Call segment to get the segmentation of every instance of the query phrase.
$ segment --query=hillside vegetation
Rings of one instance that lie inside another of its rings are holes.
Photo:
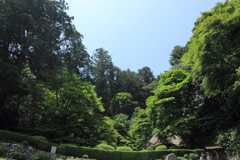
[[[239,132],[240,102],[239,98],[240,92],[240,0],[230,0],[223,3],[218,3],[209,11],[205,12],[196,20],[192,36],[185,46],[174,46],[169,61],[173,68],[155,77],[150,68],[146,66],[135,72],[129,69],[123,70],[113,64],[111,56],[105,48],[97,48],[92,56],[88,54],[82,41],[83,36],[76,29],[72,23],[73,18],[66,14],[68,7],[65,1],[45,0],[0,0],[0,114],[0,129],[22,133],[32,136],[42,136],[52,143],[66,143],[89,147],[94,147],[101,144],[112,146],[116,148],[124,146],[128,150],[140,150],[145,147],[150,138],[157,133],[161,142],[170,147],[169,140],[176,135],[182,139],[181,148],[201,148],[205,146],[218,145],[224,146],[229,155],[239,154],[240,146]]]

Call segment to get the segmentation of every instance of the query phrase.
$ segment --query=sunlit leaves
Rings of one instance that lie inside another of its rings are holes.
[[[148,98],[147,102],[147,106],[148,106],[146,110],[150,119],[152,122],[154,128],[159,128],[161,137],[165,137],[170,135],[169,134],[173,135],[184,136],[183,130],[186,130],[191,127],[190,122],[195,119],[193,111],[193,105],[191,104],[192,98],[190,93],[191,91],[191,81],[190,74],[183,70],[172,70],[160,75],[160,79],[159,86],[153,91],[154,95]]]
[[[227,87],[232,85],[236,79],[235,74],[236,74],[236,70],[239,66],[240,57],[239,52],[239,38],[240,34],[239,23],[239,16],[240,12],[239,7],[239,1],[234,0],[224,3],[218,3],[211,11],[207,12],[203,12],[201,17],[197,20],[198,24],[195,29],[190,43],[188,52],[184,55],[183,60],[188,63],[193,65],[193,74],[196,79],[200,75],[204,75],[202,85],[206,94],[210,96],[215,95],[222,91]]]

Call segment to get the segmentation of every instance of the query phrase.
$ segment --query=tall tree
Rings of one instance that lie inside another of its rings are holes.
[[[138,93],[141,94],[141,100],[142,108],[146,108],[147,107],[142,104],[146,104],[146,101],[148,97],[152,95],[152,92],[150,92],[154,89],[152,88],[156,89],[153,87],[157,85],[155,84],[159,82],[158,81],[154,76],[150,68],[148,67],[143,67],[143,68],[138,70],[138,75],[143,86],[142,85],[142,90],[144,91]]]
[[[155,78],[150,68],[148,67],[143,67],[143,68],[138,70],[138,74],[140,78],[141,81],[147,85],[151,83]]]
[[[103,49],[104,48],[98,48],[100,49],[96,49],[96,50],[92,56],[93,66],[93,77],[94,81],[93,84],[96,85],[96,91],[98,95],[98,96],[102,98],[102,102],[106,110],[105,114],[109,116],[110,116],[110,106],[112,87],[111,89],[112,79],[112,72],[114,72],[113,68],[114,68],[111,57],[108,53],[108,51]]]
[[[152,124],[151,120],[148,115],[147,110],[139,108],[136,108],[132,121],[132,123],[130,127],[129,134],[134,140],[134,145],[135,143],[136,150],[141,150],[146,147],[147,142],[148,142],[152,135],[153,127],[152,129]]]
[[[170,135],[172,136],[176,135],[181,137],[185,144],[190,147],[194,147],[193,144],[199,142],[198,137],[192,135],[196,124],[196,118],[197,114],[196,110],[197,106],[194,102],[195,96],[192,84],[191,85],[190,74],[183,70],[172,70],[161,74],[160,81],[159,85],[157,89],[153,91],[154,95],[148,98],[147,103],[147,111],[154,127],[160,130],[160,138],[164,138]]]
[[[80,69],[85,67],[87,62],[85,60],[88,56],[81,42],[82,34],[78,33],[72,23],[73,18],[68,16],[65,11],[68,7],[64,0],[57,1],[51,0],[34,0],[30,1],[22,0],[8,0],[6,1],[0,0],[0,45],[1,61],[4,61],[5,68],[7,66],[17,71],[14,75],[19,74],[27,63],[31,70],[38,78],[43,78],[42,75],[46,70],[55,68],[64,67],[71,69]],[[0,112],[5,103],[4,99],[8,98],[7,88],[1,83],[1,87]],[[10,79],[9,75],[6,71],[0,70],[4,78]],[[18,85],[13,86],[18,89]],[[13,81],[12,86],[16,83]]]
[[[121,72],[118,79],[117,78],[117,83],[119,87],[119,92],[123,92],[130,93],[133,97],[133,101],[137,101],[140,106],[140,107],[145,108],[145,100],[143,99],[144,91],[142,88],[144,84],[141,81],[139,76],[136,72],[132,71],[129,69],[121,71]]]
[[[132,100],[133,97],[132,96],[130,93],[120,92],[119,93],[118,92],[112,100],[111,103],[112,106],[111,109],[113,113],[112,114],[112,115],[116,115],[121,113],[124,114],[128,115],[132,115],[135,108],[137,107],[138,103]]]

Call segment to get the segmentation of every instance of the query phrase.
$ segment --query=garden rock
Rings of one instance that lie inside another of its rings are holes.
[[[170,153],[170,155],[169,153],[165,159],[166,160],[177,160],[177,158],[175,154],[174,153]]]

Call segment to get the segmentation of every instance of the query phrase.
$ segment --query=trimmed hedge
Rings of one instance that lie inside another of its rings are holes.
[[[173,146],[169,147],[169,149],[179,149],[179,147],[177,146]]]
[[[186,154],[195,153],[199,155],[199,157],[203,151],[204,153],[204,149],[191,150],[189,149],[169,149],[158,151],[130,151],[126,152],[120,151],[99,149],[97,148],[79,147],[74,145],[68,144],[62,144],[58,146],[57,147],[57,154],[59,154],[67,156],[82,157],[83,155],[87,155],[91,158],[97,159],[100,160],[134,160],[139,159],[137,160],[157,159],[161,159],[162,157],[171,153],[173,153],[178,157],[182,157]],[[50,151],[52,146],[56,146],[57,145],[46,141],[44,141],[35,139],[29,136],[13,132],[2,130],[0,130],[0,140],[4,140],[3,139],[17,142],[22,143],[20,142],[26,141],[30,144],[29,145],[37,149],[42,150],[49,152]]]
[[[0,130],[0,141],[2,140],[6,140],[14,142],[22,143],[23,141],[27,141],[29,145],[37,149],[45,151],[50,152],[52,146],[53,146],[57,145],[46,141],[42,141],[37,139],[35,139],[27,135],[22,134],[9,131],[4,130]]]
[[[183,157],[184,154],[196,153],[199,155],[204,151],[203,149],[199,150],[181,149],[176,149],[157,151],[130,151],[126,152],[118,151],[109,151],[101,149],[84,147],[78,147],[62,146],[61,149],[57,150],[58,155],[59,154],[62,154],[67,156],[82,157],[82,155],[86,154],[91,158],[101,160],[107,160],[105,159],[112,160],[134,160],[139,159],[137,160],[157,159],[161,159],[162,157],[171,153],[174,153],[176,156]]]
[[[117,146],[116,151],[132,151],[132,148],[125,146],[120,146],[122,147],[118,147]]]

